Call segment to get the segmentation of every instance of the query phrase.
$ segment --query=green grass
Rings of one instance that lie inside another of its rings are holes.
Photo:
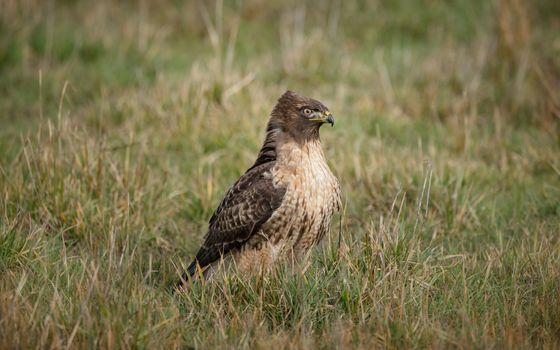
[[[277,1],[205,2],[7,1],[0,7],[0,259],[0,348],[450,348],[560,348],[560,76],[559,7],[556,1],[391,1],[311,1],[306,3]],[[342,240],[338,246],[338,221],[304,268],[293,272],[283,265],[269,275],[244,279],[233,275],[221,283],[194,285],[187,293],[175,295],[169,291],[199,247],[209,218],[225,191],[252,162],[262,141],[267,117],[278,96],[288,88],[325,101],[336,117],[336,127],[321,131],[327,159],[343,186],[345,211],[341,216]]]

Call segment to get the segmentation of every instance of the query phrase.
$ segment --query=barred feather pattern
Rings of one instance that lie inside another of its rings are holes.
[[[319,125],[305,129],[299,129],[293,125],[308,125],[294,117],[286,119],[287,111],[298,111],[301,103],[314,103],[317,108],[326,109],[319,101],[303,98],[292,92],[286,92],[280,99],[271,116],[264,143],[254,164],[228,191],[210,220],[208,232],[200,249],[179,284],[180,288],[199,271],[208,279],[212,279],[217,273],[234,269],[239,272],[255,272],[268,269],[281,260],[300,261],[328,232],[333,215],[341,209],[341,193],[339,183],[326,162],[319,136]]]

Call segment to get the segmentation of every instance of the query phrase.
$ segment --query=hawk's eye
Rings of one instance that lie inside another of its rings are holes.
[[[312,111],[311,109],[307,108],[306,107],[303,111],[303,113],[307,116],[311,115]]]

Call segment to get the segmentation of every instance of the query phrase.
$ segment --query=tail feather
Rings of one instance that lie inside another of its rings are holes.
[[[186,271],[182,276],[176,286],[176,289],[180,290],[184,290],[187,286],[188,285],[190,280],[192,279],[196,272],[197,264],[197,260],[195,259],[189,266]]]
[[[185,274],[186,276],[187,274],[190,279],[195,274],[197,265],[197,259],[193,260],[187,269],[186,273]]]
[[[231,249],[230,247],[240,244],[237,242],[228,245],[220,249],[217,247],[213,247],[209,249],[201,248],[183,275],[181,279],[177,284],[177,289],[182,290],[188,285],[190,280],[193,280],[197,278],[198,270],[199,266],[203,271],[212,263],[223,257],[225,249]]]

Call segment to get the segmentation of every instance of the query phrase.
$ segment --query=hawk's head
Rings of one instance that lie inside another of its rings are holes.
[[[291,91],[286,91],[279,99],[272,112],[269,127],[278,128],[294,137],[297,140],[306,140],[319,136],[319,128],[325,123],[329,123],[334,127],[334,118],[326,106],[317,100],[299,95]]]

